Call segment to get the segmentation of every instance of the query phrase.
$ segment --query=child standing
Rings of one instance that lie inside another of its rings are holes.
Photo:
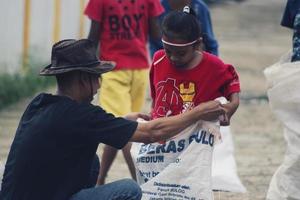
[[[150,78],[151,94],[153,102],[152,109],[152,118],[156,118],[179,114],[203,102],[217,98],[221,96],[226,97],[229,103],[225,104],[226,116],[220,121],[221,125],[229,125],[231,117],[239,106],[239,98],[240,86],[238,76],[233,66],[223,63],[218,57],[206,52],[201,49],[202,40],[200,26],[193,10],[186,5],[182,11],[174,11],[168,14],[164,19],[162,25],[162,39],[164,50],[160,50],[155,53],[150,73]]]
[[[91,20],[91,28],[88,38],[95,42],[99,47],[99,57],[102,59],[112,60],[116,62],[116,66],[113,71],[102,76],[102,82],[101,93],[99,97],[99,103],[106,111],[118,116],[123,116],[131,112],[138,112],[141,110],[145,100],[149,63],[147,48],[147,40],[150,35],[155,38],[160,38],[159,28],[157,18],[163,11],[162,7],[159,0],[89,0],[86,8],[85,13]],[[117,153],[117,149],[105,144],[101,162],[99,178],[96,184],[101,185],[105,183],[105,179],[115,157]],[[133,179],[135,179],[135,170],[130,153],[130,144],[127,144],[122,150],[130,172]]]

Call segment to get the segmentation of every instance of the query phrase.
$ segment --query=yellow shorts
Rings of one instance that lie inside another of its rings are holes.
[[[146,88],[148,84],[148,69],[141,69],[139,70],[118,70],[109,72],[102,75],[102,82],[99,94],[99,102],[102,108],[108,112],[113,114],[116,116],[123,116],[131,112],[140,112],[145,102],[145,98]]]

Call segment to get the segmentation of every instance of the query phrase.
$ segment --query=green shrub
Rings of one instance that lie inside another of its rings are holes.
[[[50,77],[48,78],[42,77],[38,75],[38,70],[34,68],[30,67],[27,67],[27,72],[25,75],[17,74],[0,74],[0,109],[8,105],[16,102],[22,98],[32,95],[37,92],[37,91],[47,87],[54,84],[55,82],[54,78]]]

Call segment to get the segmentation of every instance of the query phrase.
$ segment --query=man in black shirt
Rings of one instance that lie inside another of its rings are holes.
[[[110,71],[114,66],[113,62],[99,61],[95,53],[96,47],[90,40],[84,39],[82,40],[64,40],[57,43],[53,46],[51,64],[41,71],[39,75],[56,76],[57,82],[57,91],[55,95],[43,93],[34,98],[25,111],[21,119],[12,144],[5,168],[0,195],[0,200],[81,200],[85,199],[92,200],[106,199],[129,200],[141,199],[141,191],[138,185],[132,180],[123,180],[97,187],[87,188],[93,163],[95,159],[96,151],[99,144],[103,143],[120,149],[129,141],[148,143],[164,140],[172,137],[188,126],[200,119],[205,120],[216,120],[224,111],[220,103],[213,101],[204,103],[181,115],[153,120],[148,123],[138,123],[134,121],[139,117],[147,120],[147,116],[139,113],[132,113],[123,118],[119,118],[107,113],[99,106],[95,106],[90,103],[100,86],[98,79],[101,74]]]

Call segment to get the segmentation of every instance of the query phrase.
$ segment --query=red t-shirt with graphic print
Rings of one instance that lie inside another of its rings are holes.
[[[85,14],[91,19],[99,22],[101,31],[99,40],[100,44],[100,56],[101,60],[114,60],[117,64],[116,69],[140,69],[149,67],[148,58],[148,54],[146,46],[149,29],[149,20],[151,17],[155,17],[161,14],[164,10],[159,0],[90,0],[85,10]]]
[[[203,52],[203,57],[199,65],[192,69],[187,70],[175,68],[165,54],[164,50],[160,50],[155,53],[150,72],[150,78],[151,94],[153,102],[152,105],[152,118],[156,118],[178,114],[203,102],[216,99],[217,98],[223,96],[227,98],[233,93],[240,92],[240,85],[238,76],[233,66],[228,64],[224,64],[219,58],[206,52]]]

